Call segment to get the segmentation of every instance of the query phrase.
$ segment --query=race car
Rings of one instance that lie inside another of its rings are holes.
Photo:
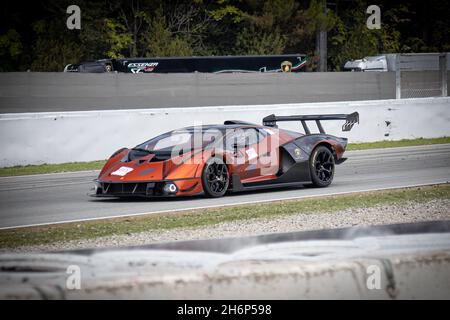
[[[136,197],[189,196],[200,194],[210,197],[220,197],[229,192],[307,185],[318,187],[327,187],[332,183],[335,171],[335,165],[342,163],[345,159],[343,155],[347,145],[347,139],[325,133],[321,120],[346,120],[341,129],[348,132],[359,120],[359,114],[355,112],[351,114],[306,115],[281,116],[269,115],[263,119],[263,126],[242,121],[228,120],[219,125],[208,125],[188,127],[165,133],[132,148],[123,148],[115,152],[106,163],[95,182],[95,197]],[[296,132],[278,128],[277,122],[298,121],[303,125],[304,133]],[[311,133],[307,121],[314,121],[320,133]]]

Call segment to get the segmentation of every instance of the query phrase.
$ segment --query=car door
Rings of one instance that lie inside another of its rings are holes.
[[[278,133],[274,130],[263,128],[258,128],[259,135],[258,144],[258,155],[259,153],[258,163],[260,170],[261,179],[265,178],[270,179],[275,177],[279,170],[279,137]]]

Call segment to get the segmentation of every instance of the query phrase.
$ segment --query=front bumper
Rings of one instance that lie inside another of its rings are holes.
[[[180,189],[178,182],[172,180],[150,181],[126,182],[118,182],[94,180],[95,186],[94,193],[90,194],[90,196],[97,197],[159,197],[176,196],[181,194],[188,193],[198,186],[197,179],[193,178],[194,179],[183,179],[183,184],[189,181],[192,181],[193,188],[184,189]]]

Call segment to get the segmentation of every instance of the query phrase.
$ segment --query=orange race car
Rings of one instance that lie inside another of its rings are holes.
[[[172,131],[153,138],[131,149],[125,148],[119,150],[111,156],[95,181],[95,192],[92,196],[103,197],[107,196],[120,197],[141,196],[145,197],[164,196],[183,196],[201,194],[211,197],[222,197],[227,191],[231,192],[288,186],[311,184],[318,187],[326,187],[332,182],[336,165],[344,161],[343,154],[347,145],[347,139],[326,134],[321,124],[320,120],[346,120],[341,130],[349,132],[355,123],[359,123],[359,113],[347,114],[279,116],[271,115],[263,118],[263,126],[240,121],[228,120],[222,125],[195,126]],[[278,128],[276,123],[283,121],[300,121],[305,133],[295,132]],[[315,121],[320,133],[311,134],[306,121]]]

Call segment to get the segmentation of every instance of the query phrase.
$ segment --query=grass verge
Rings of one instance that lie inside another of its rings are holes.
[[[98,170],[102,168],[106,162],[101,160],[100,161],[82,162],[77,162],[58,164],[29,165],[25,166],[19,166],[0,168],[0,176],[13,176],[24,175],[39,174],[52,173],[69,172],[89,170]]]
[[[432,186],[360,193],[285,201],[278,201],[267,203],[226,207],[191,211],[175,212],[160,214],[154,214],[136,217],[107,219],[103,220],[24,228],[0,230],[0,248],[12,248],[22,246],[46,244],[57,242],[86,239],[91,239],[104,236],[121,235],[149,231],[168,230],[176,228],[196,228],[214,225],[225,222],[275,217],[304,213],[328,213],[351,208],[365,208],[380,205],[405,203],[410,201],[425,202],[434,199],[450,199],[450,184]]]
[[[0,168],[0,177],[5,176],[12,176],[36,174],[53,173],[68,172],[88,170],[98,170],[102,168],[106,161],[101,159],[100,161],[84,162],[78,162],[59,164],[51,164],[35,165],[19,166]],[[363,143],[349,144],[346,150],[363,150],[379,148],[387,148],[408,146],[412,146],[436,144],[450,143],[450,137],[441,137],[443,138],[423,139],[423,138],[411,140],[387,141],[382,141],[370,143]]]
[[[439,138],[432,138],[428,139],[422,138],[414,139],[410,140],[408,139],[392,141],[382,141],[366,143],[350,143],[347,148],[347,150],[362,150],[384,148],[402,147],[411,146],[428,145],[437,144],[441,144],[450,143],[450,137],[443,137]]]

